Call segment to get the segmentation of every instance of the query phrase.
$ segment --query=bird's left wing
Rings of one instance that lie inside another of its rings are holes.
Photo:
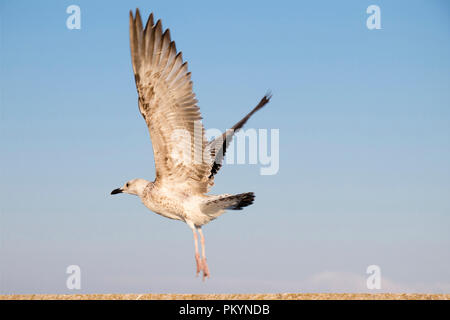
[[[205,193],[212,184],[212,180],[209,176],[212,164],[208,161],[203,161],[203,155],[206,145],[206,141],[199,108],[192,87],[191,75],[187,67],[187,62],[183,63],[182,54],[177,52],[175,44],[171,39],[169,30],[163,31],[160,19],[155,25],[151,14],[144,29],[138,9],[135,16],[130,11],[130,41],[132,62],[139,99],[139,109],[147,124],[153,145],[156,173],[156,182],[161,183],[167,183],[174,187],[192,192]]]

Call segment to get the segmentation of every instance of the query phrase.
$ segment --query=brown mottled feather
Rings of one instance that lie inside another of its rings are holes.
[[[163,31],[162,24],[159,19],[154,25],[152,13],[143,29],[139,10],[136,10],[135,18],[130,11],[130,36],[131,56],[139,99],[139,108],[148,126],[153,146],[156,171],[156,182],[161,184],[170,183],[171,187],[175,186],[188,192],[206,193],[213,182],[209,177],[211,168],[211,161],[201,161],[207,143],[204,134],[204,129],[200,121],[202,118],[192,88],[191,74],[188,70],[187,63],[183,61],[181,52],[177,53],[175,44],[171,39],[169,30]],[[177,132],[189,133],[191,139],[184,139],[176,136]],[[183,158],[180,153],[188,156]]]
[[[134,17],[130,10],[130,42],[132,63],[139,97],[139,108],[148,126],[153,146],[156,171],[156,183],[163,183],[168,182],[190,192],[205,193],[214,183],[214,175],[219,171],[227,148],[235,132],[242,128],[251,116],[269,102],[271,97],[268,93],[250,113],[219,137],[207,143],[204,134],[204,129],[200,121],[202,119],[195,95],[192,90],[193,86],[187,62],[183,62],[182,53],[177,52],[175,42],[171,40],[169,29],[163,31],[162,23],[159,19],[155,25],[153,13],[149,16],[144,29],[138,8]],[[181,138],[174,134],[181,131],[189,133],[191,139]],[[180,152],[188,155],[187,159],[180,156]],[[205,153],[205,161],[202,160]]]

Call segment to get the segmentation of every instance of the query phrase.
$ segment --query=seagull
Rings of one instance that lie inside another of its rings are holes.
[[[188,72],[187,62],[183,62],[182,53],[177,51],[175,44],[171,39],[169,28],[164,31],[160,19],[154,24],[154,17],[151,13],[144,28],[138,8],[135,15],[130,10],[130,41],[132,65],[137,89],[139,109],[147,125],[152,143],[155,163],[155,180],[151,182],[144,179],[134,179],[127,182],[121,187],[113,190],[111,194],[125,193],[138,196],[147,208],[164,217],[185,222],[193,232],[195,249],[196,275],[202,272],[203,280],[210,277],[205,251],[205,239],[201,227],[217,218],[227,210],[239,210],[252,204],[255,197],[253,192],[213,195],[207,194],[214,183],[214,177],[222,166],[223,158],[235,132],[242,128],[251,116],[269,102],[271,95],[267,93],[252,111],[223,134],[208,142],[206,139],[201,115],[193,89],[190,72]],[[200,236],[201,252],[200,257],[198,243],[198,235]]]

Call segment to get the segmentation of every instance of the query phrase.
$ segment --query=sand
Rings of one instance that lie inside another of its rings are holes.
[[[51,294],[23,295],[0,295],[0,300],[223,300],[293,300],[450,300],[450,294],[423,294],[419,293],[413,294],[387,293],[372,294],[348,293],[282,293],[280,294],[84,294],[62,295]]]

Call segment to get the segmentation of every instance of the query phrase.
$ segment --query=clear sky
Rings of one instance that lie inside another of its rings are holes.
[[[381,267],[382,291],[450,292],[450,6],[448,1],[225,1],[1,1],[1,80],[0,293],[22,293],[263,292],[366,291],[366,267],[373,264]],[[128,12],[138,6],[145,17],[152,11],[164,22],[189,65],[206,128],[227,129],[254,106],[269,88],[273,94],[272,102],[249,122],[247,128],[280,129],[280,167],[277,175],[260,176],[260,165],[227,165],[220,171],[212,193],[234,193],[255,191],[256,203],[242,211],[228,213],[204,227],[211,278],[204,283],[196,278],[192,232],[184,223],[166,219],[147,210],[135,196],[110,196],[110,191],[132,178],[154,179],[153,155],[147,129],[139,113],[129,51]],[[66,289],[66,267],[79,264],[82,274],[80,292]],[[81,8],[81,30],[68,30],[66,8],[74,3]],[[381,8],[381,30],[368,30],[366,8],[373,3]]]

